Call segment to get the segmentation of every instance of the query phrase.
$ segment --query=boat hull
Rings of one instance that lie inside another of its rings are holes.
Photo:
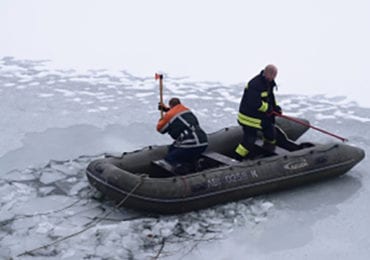
[[[175,214],[210,207],[214,205],[238,200],[249,197],[289,188],[341,175],[347,172],[365,157],[364,151],[358,148],[344,144],[334,143],[330,144],[315,144],[307,148],[282,155],[277,155],[269,157],[239,162],[233,165],[221,165],[217,167],[182,176],[175,176],[160,178],[151,176],[149,171],[153,170],[151,162],[164,157],[166,150],[166,146],[147,147],[142,150],[125,154],[121,157],[113,157],[96,160],[89,164],[86,172],[90,184],[105,195],[125,207],[147,212],[165,214]],[[210,146],[213,151],[228,153],[222,144],[226,143],[234,145],[235,141],[241,139],[240,130],[236,128],[232,130],[217,132],[210,136]]]

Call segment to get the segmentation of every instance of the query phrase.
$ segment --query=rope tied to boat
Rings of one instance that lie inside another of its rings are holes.
[[[137,184],[133,187],[129,193],[127,193],[125,197],[117,204],[116,204],[114,208],[107,212],[101,217],[99,217],[99,215],[95,216],[92,220],[84,225],[86,227],[80,230],[69,235],[65,236],[50,243],[33,249],[32,250],[28,250],[22,253],[17,255],[17,257],[19,257],[27,255],[34,256],[34,252],[41,249],[45,249],[53,245],[55,245],[61,242],[78,235],[90,229],[95,226],[99,223],[104,220],[112,213],[113,213],[113,210],[118,208],[122,206],[127,200],[142,184],[144,180],[144,178],[148,175],[144,174],[140,174],[140,179]]]
[[[140,180],[134,187],[115,207],[116,208],[118,208],[122,206],[127,200],[139,187],[143,183],[143,179],[148,175],[146,174],[141,174],[140,176]]]

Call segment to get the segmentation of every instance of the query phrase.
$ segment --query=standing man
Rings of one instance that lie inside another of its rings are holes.
[[[263,142],[264,140],[263,148],[271,152],[275,150],[276,139],[275,116],[271,113],[274,111],[278,113],[282,113],[281,108],[277,105],[274,94],[273,89],[276,85],[275,80],[278,71],[275,65],[269,64],[261,72],[261,73],[250,80],[244,90],[244,93],[240,104],[238,116],[238,122],[243,128],[243,140],[237,147],[235,151],[239,160],[246,158],[253,158],[254,154],[253,148],[257,137],[257,131],[259,130],[263,132]]]
[[[159,108],[167,113],[160,119],[157,125],[157,131],[163,134],[167,133],[174,139],[174,143],[169,146],[168,153],[165,158],[165,161],[175,167],[184,163],[193,163],[206,149],[208,145],[208,139],[206,133],[202,130],[196,117],[188,108],[182,105],[179,98],[171,98],[169,102],[169,108],[163,104],[159,104]]]

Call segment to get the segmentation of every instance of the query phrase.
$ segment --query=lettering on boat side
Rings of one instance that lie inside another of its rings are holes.
[[[191,191],[195,193],[203,191],[210,189],[218,188],[218,187],[232,183],[235,183],[243,181],[250,178],[254,178],[258,177],[257,171],[253,169],[254,170],[239,172],[234,172],[229,174],[218,176],[211,178],[210,178],[205,182],[193,185],[192,184]]]
[[[288,170],[295,170],[303,168],[309,165],[306,159],[302,158],[294,160],[293,160],[285,164],[284,165],[283,167]]]
[[[255,169],[252,169],[250,172],[251,176],[256,178],[257,177],[258,177],[257,173]]]

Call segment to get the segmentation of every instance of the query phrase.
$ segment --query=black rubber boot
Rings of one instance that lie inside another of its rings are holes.
[[[235,151],[232,157],[234,159],[240,161],[242,161],[246,158],[244,157],[243,157],[237,153]]]
[[[274,153],[275,151],[276,146],[277,145],[273,144],[267,142],[264,142],[262,148],[271,153]]]

